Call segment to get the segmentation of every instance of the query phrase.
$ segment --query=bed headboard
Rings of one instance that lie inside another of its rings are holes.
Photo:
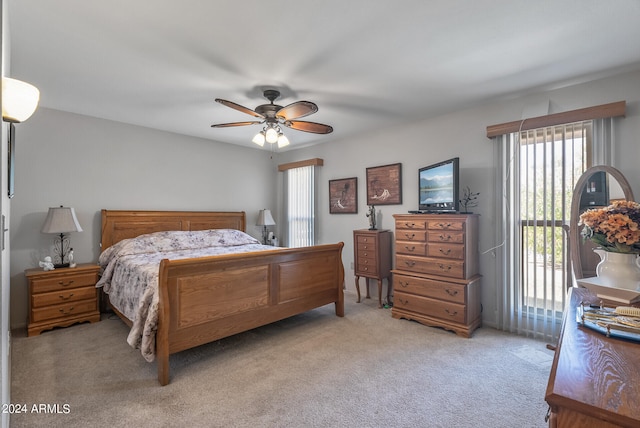
[[[143,234],[162,231],[179,230],[187,231],[192,230],[221,229],[225,228],[246,231],[246,217],[244,211],[236,212],[208,212],[186,211],[144,211],[110,210],[101,210],[102,217],[101,228],[101,251],[122,240],[138,236]]]

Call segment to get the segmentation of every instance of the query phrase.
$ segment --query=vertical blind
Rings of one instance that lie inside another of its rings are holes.
[[[285,183],[285,194],[287,222],[287,233],[286,238],[288,247],[300,247],[313,245],[315,240],[314,233],[315,209],[315,175],[314,166],[310,165],[296,168],[292,168],[285,171],[286,176]]]
[[[559,335],[567,288],[573,284],[567,239],[569,222],[576,220],[570,218],[571,200],[575,184],[583,172],[595,162],[599,163],[607,159],[612,135],[611,119],[599,119],[518,132],[496,137],[496,156],[499,166],[495,190],[501,195],[496,208],[502,214],[496,218],[496,242],[503,242],[495,248],[500,255],[496,258],[498,279],[502,286],[498,288],[498,326],[504,330],[552,341]]]

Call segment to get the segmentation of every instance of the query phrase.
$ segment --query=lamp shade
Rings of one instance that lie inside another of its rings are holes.
[[[263,145],[264,147],[265,139],[264,132],[262,131],[258,133],[257,133],[252,140],[252,142],[262,147]]]
[[[8,122],[20,123],[28,119],[34,112],[38,105],[40,93],[36,87],[28,83],[10,78],[2,77],[2,119]]]
[[[268,226],[275,225],[275,222],[269,209],[264,209],[259,211],[258,219],[256,225],[261,226]]]
[[[82,229],[77,219],[74,209],[75,208],[59,206],[61,207],[55,207],[49,208],[47,216],[41,230],[41,233],[53,233],[58,234],[74,232],[82,232]]]

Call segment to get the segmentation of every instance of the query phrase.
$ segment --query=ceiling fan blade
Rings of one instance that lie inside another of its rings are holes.
[[[290,104],[282,108],[276,113],[276,117],[286,120],[291,120],[307,116],[314,113],[318,111],[318,107],[315,103],[308,101],[299,101]]]
[[[328,125],[318,123],[305,121],[287,120],[283,124],[288,127],[296,130],[320,134],[327,134],[332,132],[333,128]]]
[[[215,101],[221,104],[231,108],[250,115],[256,117],[265,119],[264,118],[264,116],[250,109],[233,102],[227,100],[216,98]]]
[[[264,123],[262,122],[264,121],[247,121],[243,122],[235,122],[231,123],[215,124],[211,125],[211,127],[218,128],[241,126],[251,125]]]

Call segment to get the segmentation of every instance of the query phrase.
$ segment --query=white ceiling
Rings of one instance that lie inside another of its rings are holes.
[[[41,91],[40,106],[250,147],[252,136],[261,129],[258,125],[214,130],[210,124],[250,120],[254,118],[214,102],[215,98],[224,98],[252,109],[268,101],[261,97],[263,88],[277,88],[284,95],[276,102],[282,106],[301,99],[316,102],[320,111],[304,119],[334,126],[333,134],[319,135],[285,129],[293,148],[340,139],[465,108],[497,98],[575,83],[640,67],[640,0],[409,0],[387,1],[359,0],[119,0],[102,1],[72,0],[7,0],[11,51],[9,75],[36,85]]]

